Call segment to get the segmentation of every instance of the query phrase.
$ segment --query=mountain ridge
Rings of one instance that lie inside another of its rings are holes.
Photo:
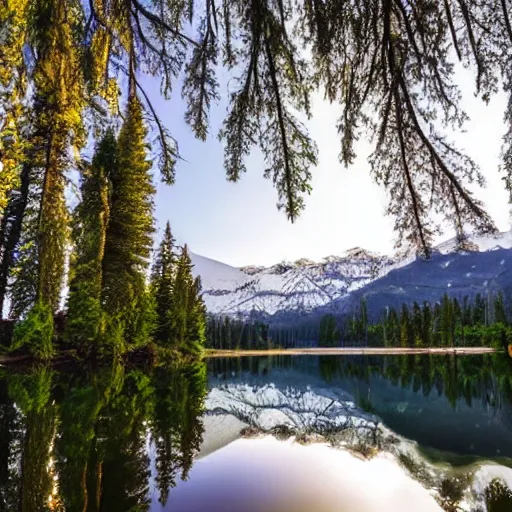
[[[211,314],[244,317],[258,315],[272,318],[286,314],[303,316],[326,311],[349,312],[352,302],[368,295],[382,295],[392,299],[393,305],[402,293],[391,293],[392,287],[407,288],[408,292],[403,294],[404,302],[415,300],[436,300],[434,293],[463,293],[486,289],[486,281],[493,280],[495,288],[508,286],[508,270],[505,279],[499,277],[508,266],[509,260],[512,268],[512,232],[468,237],[464,250],[459,250],[456,238],[448,240],[433,248],[432,259],[424,260],[411,254],[391,257],[371,252],[359,247],[346,250],[342,256],[328,256],[316,262],[306,258],[299,259],[294,262],[283,261],[269,267],[257,266],[234,267],[194,253],[191,254],[195,274],[201,276],[203,284],[203,295],[208,310]],[[492,272],[472,272],[467,267],[467,256],[474,266],[479,266],[480,259]],[[427,274],[431,290],[427,293],[421,292],[421,284]],[[496,251],[504,251],[494,256],[482,256]],[[384,307],[384,299],[373,302]],[[512,286],[512,273],[509,280]],[[450,284],[450,278],[456,285]]]

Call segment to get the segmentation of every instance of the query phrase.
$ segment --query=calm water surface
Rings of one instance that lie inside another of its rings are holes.
[[[418,510],[438,510],[433,500],[421,503],[388,462],[380,459],[343,471],[343,459],[330,460],[331,448],[291,450],[289,441],[240,439],[240,431],[267,431],[284,440],[293,434],[319,434],[353,448],[363,444],[379,451],[402,440],[415,442],[427,461],[462,466],[481,460],[493,460],[512,467],[512,365],[503,355],[479,356],[311,356],[228,359],[215,359],[189,366],[146,369],[115,366],[101,369],[40,367],[22,371],[0,369],[0,510],[42,511],[47,510],[124,512],[129,511],[302,511],[379,510],[378,502],[397,495],[406,511],[409,498]],[[377,468],[389,476],[378,485],[370,477]],[[356,479],[366,490],[371,484],[373,492],[357,493]]]

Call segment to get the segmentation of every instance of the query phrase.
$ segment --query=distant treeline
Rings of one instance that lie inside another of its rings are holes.
[[[512,342],[512,302],[501,293],[478,295],[472,298],[467,296],[461,299],[444,295],[440,301],[406,304],[396,309],[392,307],[387,308],[372,322],[369,315],[366,300],[362,300],[356,309],[349,315],[326,314],[319,320],[311,320],[294,325],[272,325],[259,320],[245,320],[226,317],[209,317],[207,324],[207,347],[217,349],[250,349],[291,348],[309,346],[331,347],[354,346],[387,347],[449,347],[480,346],[505,347]]]
[[[398,309],[388,307],[381,315],[379,321],[373,323],[369,321],[367,305],[363,298],[358,309],[348,318],[341,319],[329,314],[321,318],[318,341],[320,346],[339,346],[346,343],[370,346],[403,347],[425,347],[438,346],[442,347],[465,346],[505,346],[512,341],[512,317],[510,305],[502,293],[484,295],[478,294],[473,298],[467,297],[460,299],[445,294],[440,301],[433,304],[425,301],[421,304],[414,302],[410,305],[404,304]]]
[[[264,322],[255,320],[235,319],[228,317],[210,316],[207,321],[206,338],[206,347],[214,349],[257,349],[280,348],[289,348],[301,346],[309,346],[316,343],[318,336],[318,325],[304,326],[289,326],[271,325]]]

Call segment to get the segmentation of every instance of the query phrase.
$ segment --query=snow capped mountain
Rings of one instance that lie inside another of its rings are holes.
[[[204,299],[208,310],[214,314],[237,315],[247,315],[254,311],[267,313],[271,315],[284,310],[306,313],[328,303],[364,286],[379,276],[386,267],[390,267],[396,262],[392,258],[376,255],[355,247],[342,256],[330,256],[317,263],[306,259],[301,259],[294,262],[282,262],[268,268],[251,266],[238,269],[195,254],[191,255],[195,273],[202,277]]]
[[[432,259],[426,261],[413,255],[394,257],[383,256],[358,248],[350,249],[341,256],[328,256],[318,263],[305,258],[292,262],[282,262],[270,267],[250,266],[239,269],[192,253],[194,272],[202,277],[205,303],[210,313],[234,316],[238,315],[245,316],[254,312],[272,315],[285,312],[303,315],[313,312],[324,312],[328,310],[347,312],[364,296],[375,311],[389,305],[399,305],[404,302],[431,300],[437,300],[446,292],[452,295],[468,295],[512,287],[512,255],[512,232],[469,237],[463,251],[458,248],[456,239],[449,240],[434,248]]]

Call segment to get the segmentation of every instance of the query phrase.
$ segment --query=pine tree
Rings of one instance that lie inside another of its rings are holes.
[[[42,169],[42,181],[38,224],[38,276],[37,299],[50,306],[54,312],[58,308],[64,279],[65,255],[69,232],[69,216],[65,198],[66,173],[72,165],[69,155],[71,146],[80,147],[83,143],[82,111],[85,105],[83,77],[77,43],[72,25],[77,13],[69,3],[56,0],[35,0],[33,7],[32,35],[38,54],[34,75],[35,94],[34,105],[35,126],[34,141],[35,151],[34,164]]]
[[[191,306],[191,310],[189,314],[189,318],[188,335],[190,352],[199,352],[204,345],[206,333],[206,308],[202,296],[202,291],[201,278],[198,276],[194,279],[190,298]]]
[[[366,300],[363,296],[360,302],[360,309],[359,313],[360,317],[361,337],[364,333],[364,340],[366,346],[368,343],[368,310]]]
[[[68,299],[67,330],[67,335],[70,340],[89,344],[98,340],[98,336],[102,329],[102,310],[101,306],[102,270],[106,236],[109,219],[109,185],[106,177],[117,165],[117,143],[114,133],[110,128],[96,147],[96,151],[91,164],[83,172],[81,188],[81,202],[77,208],[76,215],[76,227],[74,231],[76,250],[75,260],[72,266],[72,275]]]
[[[388,325],[387,330],[389,342],[390,346],[400,346],[400,325],[398,315],[395,309],[391,308],[387,319]]]
[[[486,314],[486,310],[485,301],[482,297],[480,293],[478,293],[475,298],[474,304],[473,315],[473,323],[476,325],[485,325]]]
[[[192,265],[186,244],[182,249],[180,257],[178,261],[173,293],[173,307],[171,315],[172,336],[172,342],[175,348],[182,350],[187,347],[188,341],[188,324],[189,316],[192,304],[191,299],[193,284],[192,272],[191,271]]]
[[[173,293],[176,270],[176,257],[174,253],[174,239],[171,232],[170,223],[167,221],[163,239],[156,254],[155,261],[152,272],[151,285],[156,304],[157,324],[155,332],[155,336],[158,341],[165,345],[170,345],[172,341],[171,336],[171,326],[170,324],[173,307]]]
[[[172,300],[171,321],[172,345],[177,349],[187,354],[197,354],[205,342],[206,312],[201,293],[201,283],[199,278],[194,279],[192,273],[192,265],[186,244],[185,245],[178,260]],[[224,335],[231,335],[231,329],[225,329]]]
[[[432,344],[432,331],[433,327],[432,323],[432,314],[429,302],[424,302],[422,310],[422,336],[421,334],[423,344],[429,348]]]
[[[407,347],[411,346],[412,340],[411,324],[409,312],[407,305],[403,304],[400,317],[400,345],[403,347]]]
[[[331,347],[336,346],[339,337],[338,332],[336,318],[331,314],[327,314],[322,316],[320,323],[319,332],[319,346],[324,347]]]
[[[152,243],[153,223],[153,197],[155,192],[150,171],[152,165],[147,161],[146,130],[144,126],[141,107],[137,98],[133,95],[129,100],[125,119],[118,138],[118,156],[117,165],[110,169],[108,177],[112,188],[110,203],[110,218],[106,235],[103,271],[102,303],[105,310],[115,321],[125,324],[128,320],[131,312],[142,307],[142,303],[146,304],[146,270],[148,266]]]
[[[459,302],[457,298],[453,298],[452,303],[452,313],[453,317],[451,327],[451,341],[452,345],[455,345],[457,341],[456,336],[457,330],[461,328],[462,324],[462,309]]]
[[[441,304],[441,338],[443,346],[453,346],[454,342],[454,324],[453,305],[451,300],[445,292],[445,294],[442,299]]]
[[[494,302],[495,316],[495,322],[500,323],[507,326],[507,316],[506,314],[504,300],[502,292],[499,292],[496,297]]]
[[[423,333],[423,325],[422,311],[418,303],[416,301],[413,303],[412,314],[412,324],[414,343],[417,346],[422,346],[424,342],[422,337]]]

